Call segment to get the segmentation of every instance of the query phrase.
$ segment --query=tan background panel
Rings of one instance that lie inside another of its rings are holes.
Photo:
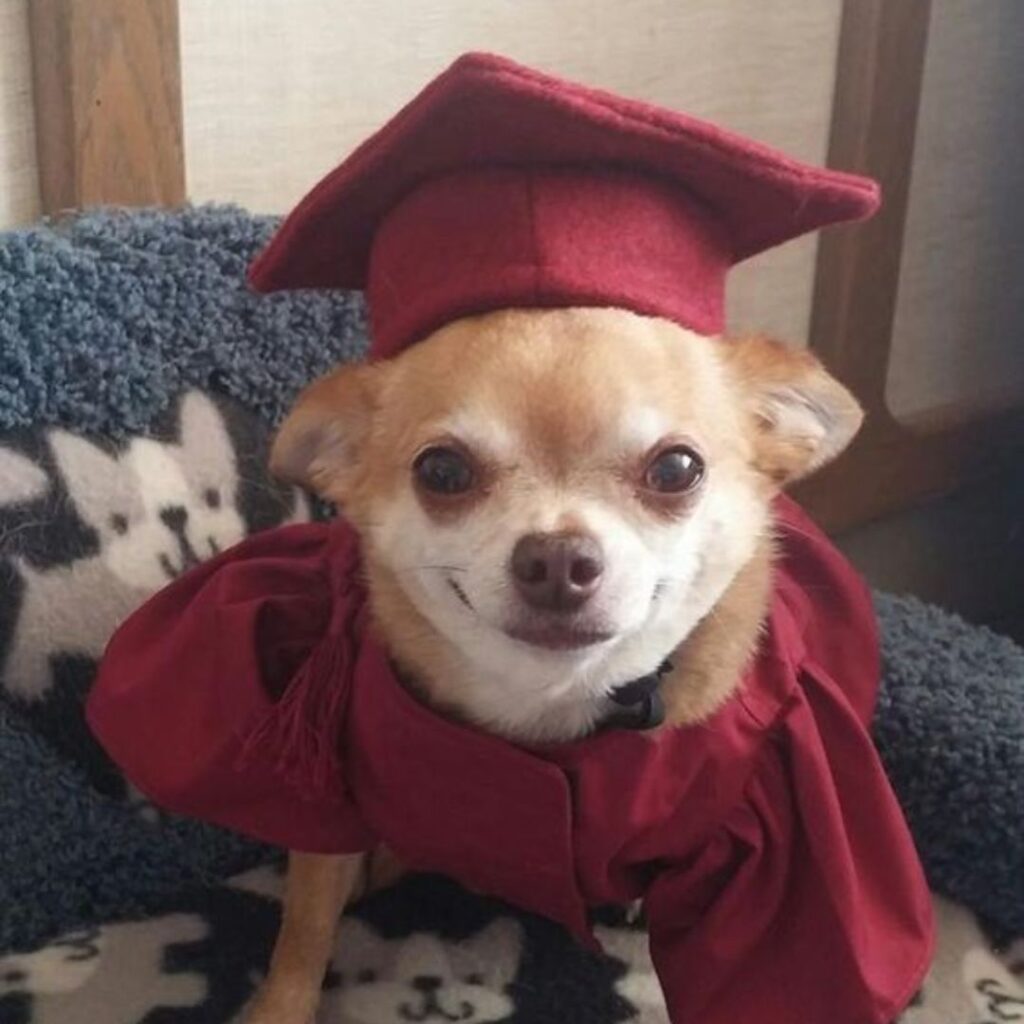
[[[492,49],[552,72],[704,116],[815,162],[825,159],[840,11],[839,0],[764,2],[760,0],[451,0],[423,5],[402,0],[259,0],[180,0],[188,190],[193,200],[232,200],[260,212],[286,211],[313,182],[410,98],[421,85],[466,49]],[[730,306],[736,327],[760,327],[803,342],[807,331],[815,246],[811,238],[759,259],[736,275]]]
[[[887,395],[891,409],[901,419],[944,407],[962,411],[1011,404],[1024,394],[1024,202],[1024,58],[1024,4],[1019,0],[934,0],[904,248]]]
[[[27,0],[0,0],[0,228],[26,223],[34,219],[39,213],[39,195],[36,171],[35,144],[28,37]]]

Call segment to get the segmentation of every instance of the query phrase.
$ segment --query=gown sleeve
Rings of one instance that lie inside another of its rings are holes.
[[[317,785],[296,785],[259,743],[253,744],[295,692],[316,689],[329,694],[336,717],[320,726],[337,729],[337,713],[345,701],[353,637],[331,629],[333,601],[327,566],[331,526],[307,524],[260,533],[184,575],[149,600],[120,627],[109,644],[87,704],[87,719],[97,738],[128,779],[159,806],[295,850],[330,853],[359,852],[375,845],[346,787],[342,769],[323,773]],[[340,734],[335,731],[318,738],[336,751]]]
[[[812,663],[804,666],[793,701],[766,741],[741,799],[695,862],[663,871],[652,884],[646,899],[653,960],[663,986],[673,1024],[726,1024],[754,1020],[759,1024],[891,1024],[913,998],[930,963],[933,940],[930,896],[906,825],[857,709],[824,670]]]

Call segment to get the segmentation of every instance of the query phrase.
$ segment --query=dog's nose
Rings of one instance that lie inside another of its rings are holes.
[[[417,975],[412,980],[412,987],[418,991],[427,994],[435,992],[442,987],[442,978],[435,975]]]
[[[188,518],[188,514],[187,509],[183,506],[167,506],[160,511],[159,516],[163,523],[174,533],[180,533],[184,528]]]
[[[587,534],[574,532],[528,534],[520,539],[513,550],[511,568],[517,589],[524,600],[533,607],[543,611],[570,612],[578,610],[597,590],[604,567],[602,552],[598,542]]]

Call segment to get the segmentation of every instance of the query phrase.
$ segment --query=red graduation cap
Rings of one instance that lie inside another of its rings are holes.
[[[694,118],[563,81],[489,54],[463,55],[317,185],[297,206],[250,269],[250,283],[258,290],[317,287],[366,289],[376,358],[390,355],[454,318],[504,307],[616,306],[667,318],[706,335],[722,331],[725,275],[732,264],[821,226],[870,216],[879,203],[878,185],[869,179],[803,164],[761,145]]]

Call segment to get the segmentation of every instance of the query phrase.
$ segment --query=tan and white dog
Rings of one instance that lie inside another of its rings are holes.
[[[662,686],[670,725],[701,720],[728,698],[755,646],[769,596],[772,553],[772,498],[783,485],[820,467],[844,449],[862,422],[857,403],[808,352],[762,338],[724,340],[699,336],[670,322],[612,309],[507,310],[453,322],[390,361],[343,367],[309,387],[280,431],[273,449],[272,469],[337,504],[361,536],[375,627],[423,699],[443,712],[515,741],[559,741],[586,735],[607,714],[611,689],[672,655],[674,668]],[[296,854],[291,857],[283,923],[268,979],[249,1011],[250,1024],[298,1024],[313,1017],[340,910],[365,887],[393,878],[399,869],[387,859]]]

